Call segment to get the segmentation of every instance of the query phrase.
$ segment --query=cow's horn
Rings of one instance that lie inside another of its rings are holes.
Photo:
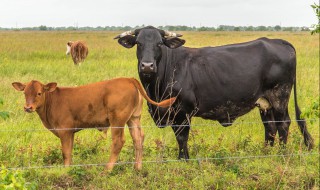
[[[180,37],[183,35],[179,34],[173,32],[165,31],[165,36],[172,37]]]
[[[128,31],[122,33],[114,38],[114,39],[118,39],[125,36],[130,35],[134,35],[135,33],[135,31],[130,31],[132,30]]]

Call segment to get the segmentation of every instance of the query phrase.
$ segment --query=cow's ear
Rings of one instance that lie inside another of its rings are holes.
[[[181,46],[185,43],[185,40],[175,37],[171,38],[167,38],[163,39],[165,45],[170,48],[173,49],[177,48]]]
[[[15,89],[19,91],[23,91],[25,89],[26,85],[19,82],[13,82],[12,85]]]
[[[44,85],[44,90],[49,92],[53,92],[56,88],[57,87],[57,83],[53,82],[51,83],[47,83],[49,84]]]
[[[132,48],[136,43],[136,37],[131,35],[126,35],[128,36],[121,37],[118,41],[118,43],[125,47],[126,48]]]

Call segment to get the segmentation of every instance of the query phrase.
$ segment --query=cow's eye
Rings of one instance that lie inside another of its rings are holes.
[[[42,96],[41,95],[40,91],[39,93],[37,93],[38,96]]]

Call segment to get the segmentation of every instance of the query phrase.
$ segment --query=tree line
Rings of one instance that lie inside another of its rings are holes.
[[[279,25],[273,26],[240,26],[224,25],[220,25],[216,27],[208,27],[204,26],[198,27],[193,26],[177,25],[167,25],[165,26],[158,26],[157,28],[165,30],[174,31],[310,31],[309,27],[284,27]],[[72,26],[64,27],[52,27],[44,25],[33,27],[11,28],[0,28],[0,30],[15,30],[20,31],[18,30],[35,31],[78,31],[76,30],[83,31],[124,31],[131,30],[144,27],[146,25],[137,26],[133,27],[129,26],[105,26],[89,27],[91,26],[81,27]]]

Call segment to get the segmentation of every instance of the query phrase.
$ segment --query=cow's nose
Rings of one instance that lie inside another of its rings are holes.
[[[153,69],[153,64],[154,66],[153,62],[142,62],[142,67]]]
[[[24,109],[26,112],[31,113],[33,111],[32,106],[25,106]]]
[[[141,70],[143,73],[147,73],[156,72],[155,70],[154,63],[152,62],[141,62]]]

